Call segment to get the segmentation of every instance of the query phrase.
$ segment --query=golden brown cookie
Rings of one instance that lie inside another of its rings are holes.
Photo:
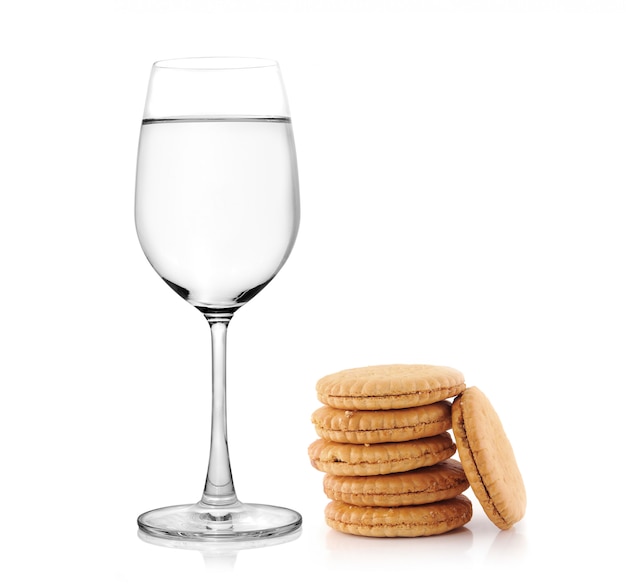
[[[526,501],[525,486],[510,443],[506,435],[499,417],[488,399],[482,391],[475,387],[470,387],[454,400],[452,408],[453,430],[456,439],[460,459],[473,491],[490,520],[501,529],[509,529],[525,515]]]
[[[472,503],[466,496],[460,495],[450,499],[424,505],[392,507],[357,506],[335,501],[329,503],[325,510],[325,520],[330,527],[338,531],[355,535],[375,537],[416,537],[442,534],[462,526],[469,522],[472,516]]]
[[[308,453],[312,466],[320,471],[336,475],[357,476],[369,476],[402,472],[436,464],[454,455],[456,447],[449,433],[446,432],[435,436],[412,441],[366,445],[339,443],[322,439],[315,440],[308,448]]]
[[[318,381],[316,387],[318,399],[324,404],[340,409],[375,410],[385,410],[419,406],[429,404],[455,396],[465,389],[464,378],[461,372],[452,368],[439,366],[408,364],[390,364],[349,369],[325,376]]]
[[[400,409],[373,411],[348,410],[322,406],[313,413],[311,418],[317,433],[321,438],[337,442],[362,444],[407,441],[436,435],[451,429],[451,403],[447,401],[440,401],[429,405]]]
[[[326,473],[323,483],[324,493],[332,500],[360,506],[403,506],[425,504],[456,497],[470,487],[460,461],[449,459],[438,464],[406,472],[385,475],[365,476],[336,476]]]

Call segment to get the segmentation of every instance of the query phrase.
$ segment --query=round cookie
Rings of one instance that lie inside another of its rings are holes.
[[[372,476],[336,476],[326,473],[323,483],[324,491],[329,499],[359,506],[386,506],[391,507],[426,504],[457,497],[470,486],[460,461],[449,459],[438,464],[406,472]]]
[[[475,387],[470,387],[454,400],[452,407],[453,429],[460,459],[473,491],[490,520],[501,529],[509,529],[524,516],[526,505],[526,493],[524,483],[516,461],[512,447],[506,435],[499,417],[488,399],[482,391]]]
[[[322,406],[313,413],[311,419],[319,436],[324,439],[342,443],[355,443],[359,444],[407,441],[436,435],[451,429],[451,403],[447,401],[440,401],[429,405],[400,409],[382,410],[354,411],[334,408],[329,406]]]
[[[308,453],[312,466],[319,471],[336,475],[353,476],[366,476],[387,474],[408,471],[422,467],[433,465],[451,457],[456,451],[456,446],[450,434],[446,432],[435,436],[412,441],[366,445],[339,443],[322,439],[316,439],[308,448]]]
[[[429,404],[455,396],[465,389],[463,373],[448,367],[413,364],[391,364],[348,369],[321,378],[316,385],[317,396],[322,403],[335,408],[365,410],[385,410],[419,406]]]
[[[424,505],[392,507],[357,506],[335,501],[330,502],[325,508],[325,520],[330,527],[340,532],[371,537],[416,537],[442,534],[462,526],[469,522],[472,516],[472,503],[466,496],[460,495],[450,499]]]

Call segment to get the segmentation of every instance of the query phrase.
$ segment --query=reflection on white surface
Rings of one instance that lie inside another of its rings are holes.
[[[345,534],[329,529],[326,535],[326,545],[327,549],[340,552],[344,555],[354,552],[361,552],[366,545],[373,547],[380,553],[390,552],[397,553],[410,549],[420,542],[428,542],[431,549],[437,549],[438,544],[449,553],[450,551],[459,552],[466,551],[471,548],[473,537],[471,530],[465,526],[444,534],[426,537],[405,538],[401,537],[393,538],[385,538],[363,537]]]
[[[435,536],[408,538],[378,538],[354,536],[340,533],[331,529],[326,532],[325,539],[327,558],[327,563],[334,568],[344,569],[356,566],[361,567],[370,565],[367,561],[376,562],[384,561],[405,568],[410,561],[409,567],[417,569],[426,564],[430,566],[440,561],[451,561],[460,562],[471,557],[474,538],[472,531],[468,527],[463,527],[444,534]]]
[[[381,573],[391,565],[393,569],[418,573],[423,581],[438,578],[444,568],[464,569],[480,564],[485,571],[489,568],[496,570],[503,567],[523,573],[528,564],[529,542],[525,521],[506,531],[501,531],[478,509],[471,522],[465,526],[440,535],[411,538],[373,538],[356,536],[340,533],[332,529],[321,530],[318,540],[323,544],[323,565],[338,573],[348,573],[356,568],[369,577]]]
[[[295,532],[284,536],[269,538],[234,541],[209,541],[205,542],[160,538],[154,537],[139,530],[137,535],[144,542],[162,547],[192,551],[196,551],[202,555],[206,568],[212,571],[219,570],[230,570],[234,568],[239,551],[263,548],[292,542],[301,536],[302,531],[300,529]]]
[[[486,562],[490,564],[508,564],[513,560],[518,561],[523,560],[527,553],[527,545],[526,536],[515,527],[511,529],[500,531],[495,537],[487,553]]]

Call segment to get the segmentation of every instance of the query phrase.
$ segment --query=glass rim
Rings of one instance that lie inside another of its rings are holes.
[[[153,63],[153,68],[181,70],[229,70],[252,69],[278,66],[277,61],[271,59],[254,57],[226,56],[210,56],[208,57],[185,57],[160,60]]]

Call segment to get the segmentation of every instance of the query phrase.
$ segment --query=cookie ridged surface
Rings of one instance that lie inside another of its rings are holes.
[[[403,506],[425,504],[453,498],[469,488],[469,483],[460,462],[451,458],[438,464],[407,472],[373,476],[334,476],[326,473],[323,484],[325,494],[332,500],[360,506]]]
[[[317,382],[316,389],[318,398],[322,403],[335,408],[365,410],[385,410],[421,406],[456,396],[465,389],[464,376],[460,371],[450,367],[415,364],[390,364],[348,369],[325,376]]]
[[[454,400],[452,407],[453,430],[460,459],[473,491],[490,520],[501,529],[509,529],[524,516],[526,507],[526,494],[525,487],[512,447],[497,413],[484,393],[476,387],[471,387]]]
[[[437,435],[451,428],[451,403],[447,401],[440,401],[432,404],[402,409],[380,410],[347,410],[324,406],[317,409],[312,415],[311,419],[319,436],[324,439],[345,443],[380,443],[412,440]]]
[[[433,465],[451,457],[456,451],[456,446],[449,433],[446,432],[435,436],[412,441],[366,445],[339,443],[322,439],[318,439],[309,446],[308,453],[312,466],[319,471],[336,475],[355,476],[363,476],[380,475],[408,471],[422,467]]]
[[[416,537],[442,534],[465,525],[472,518],[472,505],[470,500],[462,494],[454,498],[433,503],[415,506],[384,507],[351,505],[337,501],[330,502],[325,509],[325,518],[327,525],[338,531],[355,535],[375,537]]]

